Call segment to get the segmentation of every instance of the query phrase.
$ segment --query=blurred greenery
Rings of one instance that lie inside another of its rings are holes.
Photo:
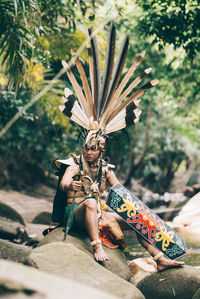
[[[87,37],[87,28],[91,26],[97,26],[103,21],[108,21],[97,37],[101,60],[105,57],[108,26],[111,20],[115,20],[117,31],[117,53],[124,35],[128,33],[130,42],[125,71],[130,67],[138,53],[145,49],[146,55],[135,76],[148,67],[154,68],[148,78],[159,78],[160,84],[143,96],[140,106],[143,112],[139,123],[108,138],[107,153],[113,163],[117,165],[116,172],[126,185],[130,185],[132,178],[139,179],[141,183],[156,192],[164,192],[168,190],[176,172],[185,160],[188,168],[195,159],[198,170],[200,148],[199,144],[200,132],[200,99],[198,88],[200,79],[199,44],[199,1],[161,1],[157,0],[145,1],[82,1],[70,0],[44,1],[0,0],[0,100],[1,106],[0,125],[2,129],[16,113],[23,110],[24,105],[28,103],[61,69],[61,60],[70,60],[71,56],[70,52],[71,48],[76,51]],[[65,74],[56,83],[51,90],[25,112],[23,111],[20,118],[7,132],[0,140],[0,147],[1,187],[10,186],[16,189],[32,187],[37,183],[43,183],[55,173],[54,161],[58,158],[65,158],[74,152],[78,153],[81,149],[81,143],[77,141],[79,134],[79,127],[63,116],[58,110],[64,87],[71,87]],[[88,64],[87,49],[81,53],[81,60],[88,75]],[[77,70],[73,66],[73,72],[80,83],[80,79]],[[115,154],[120,151],[120,155]]]
[[[138,6],[142,7],[143,12],[142,15],[138,16],[138,21],[137,28],[143,36],[153,36],[153,43],[158,43],[160,48],[163,48],[167,43],[172,44],[176,47],[175,48],[183,47],[187,53],[190,58],[193,59],[197,52],[200,46],[200,16],[199,1],[189,0],[142,0],[137,2]]]

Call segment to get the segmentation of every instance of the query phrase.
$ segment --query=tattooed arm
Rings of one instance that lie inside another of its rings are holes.
[[[81,186],[82,186],[82,182],[78,181],[76,181],[72,178],[75,176],[79,173],[79,170],[77,166],[73,165],[70,165],[66,170],[62,178],[60,185],[61,190],[64,191],[70,191],[68,190],[75,191],[80,190]]]

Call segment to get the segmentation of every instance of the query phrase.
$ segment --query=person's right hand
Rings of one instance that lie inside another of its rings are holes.
[[[71,184],[71,189],[70,187],[71,190],[76,191],[80,190],[82,186],[82,182],[80,181],[73,181]]]

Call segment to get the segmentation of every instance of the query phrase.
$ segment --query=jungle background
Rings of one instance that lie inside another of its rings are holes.
[[[200,1],[184,0],[159,0],[121,1],[43,0],[0,0],[0,134],[0,187],[21,190],[32,188],[41,183],[51,184],[55,177],[55,160],[69,157],[71,153],[80,153],[82,142],[78,142],[79,126],[69,120],[58,110],[65,87],[72,88],[65,74],[55,80],[53,86],[35,102],[33,100],[51,81],[62,68],[61,59],[68,61],[71,59],[70,49],[77,51],[88,36],[88,28],[101,26],[97,38],[103,68],[106,50],[107,34],[110,23],[113,19],[117,28],[117,52],[124,36],[128,34],[130,43],[125,67],[125,71],[130,67],[137,54],[146,49],[146,55],[135,76],[148,67],[154,68],[149,78],[160,79],[159,85],[146,93],[142,98],[140,108],[143,112],[138,124],[118,133],[107,141],[107,153],[112,163],[117,165],[116,173],[126,186],[130,185],[132,178],[138,180],[144,186],[155,192],[161,193],[172,190],[175,174],[179,173],[181,183],[190,184],[191,174],[196,174],[191,184],[197,183],[200,166],[200,97],[199,93],[200,69],[199,53],[200,43]],[[86,72],[89,73],[87,50],[85,47],[80,56]],[[16,114],[21,116],[9,127],[5,127]],[[74,74],[79,77],[76,67],[72,67]]]

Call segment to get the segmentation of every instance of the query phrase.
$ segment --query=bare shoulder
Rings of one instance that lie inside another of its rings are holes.
[[[70,175],[74,176],[78,174],[79,173],[79,169],[78,165],[72,165],[68,166],[65,172],[65,175]]]

